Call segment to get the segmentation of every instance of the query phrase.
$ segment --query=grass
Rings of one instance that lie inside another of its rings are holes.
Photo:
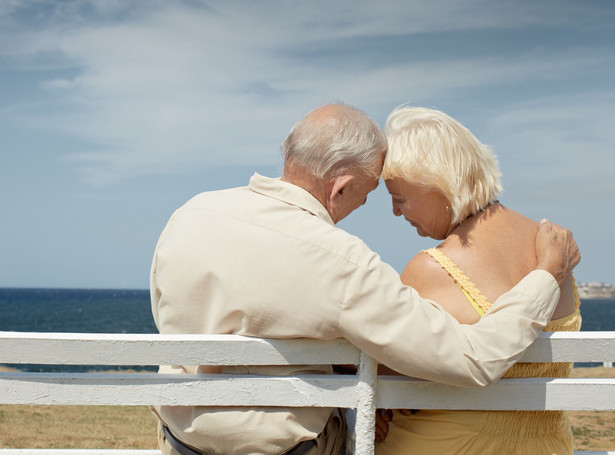
[[[0,448],[27,448],[110,449],[158,449],[156,435],[156,419],[146,406],[55,406],[39,405],[35,406],[19,405],[2,405],[0,409]]]
[[[147,406],[92,406],[0,405],[0,448],[37,448],[126,449],[157,449],[156,420]],[[571,425],[575,439],[575,450],[615,450],[615,411],[575,411],[569,413]],[[573,377],[615,377],[615,368],[605,369],[606,368],[578,368],[573,370]]]
[[[601,411],[597,412],[583,411],[569,411],[569,417],[575,442],[574,450],[615,450],[615,411]],[[596,368],[575,368],[572,373],[572,377],[615,377],[615,368],[608,368],[598,367]]]

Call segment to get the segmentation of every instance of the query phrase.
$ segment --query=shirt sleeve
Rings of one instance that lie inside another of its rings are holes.
[[[340,331],[347,339],[381,363],[405,375],[460,386],[483,386],[495,382],[518,360],[547,324],[559,300],[559,287],[551,274],[542,270],[533,271],[508,292],[500,297],[478,323],[471,325],[460,324],[435,302],[421,298],[415,290],[402,284],[397,273],[376,256],[367,267],[356,272],[350,282],[340,317]]]

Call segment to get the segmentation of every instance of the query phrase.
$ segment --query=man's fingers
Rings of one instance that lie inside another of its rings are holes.
[[[577,243],[574,239],[570,230],[561,227],[543,218],[540,222],[537,236],[536,249],[538,264],[538,268],[542,268],[550,272],[556,279],[560,285],[573,269],[580,261],[580,255]]]

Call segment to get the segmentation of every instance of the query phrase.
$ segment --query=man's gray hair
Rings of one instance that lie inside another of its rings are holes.
[[[294,125],[281,148],[284,156],[285,164],[298,164],[311,174],[319,179],[335,177],[345,171],[360,173],[372,177],[378,177],[381,171],[381,155],[387,148],[386,138],[380,127],[363,112],[353,107],[342,104],[334,104],[315,109]]]

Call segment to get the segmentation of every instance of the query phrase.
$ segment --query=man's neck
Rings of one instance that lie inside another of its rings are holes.
[[[313,196],[326,208],[326,183],[304,170],[304,168],[296,165],[286,165],[282,175],[281,180],[297,186],[309,192]]]

